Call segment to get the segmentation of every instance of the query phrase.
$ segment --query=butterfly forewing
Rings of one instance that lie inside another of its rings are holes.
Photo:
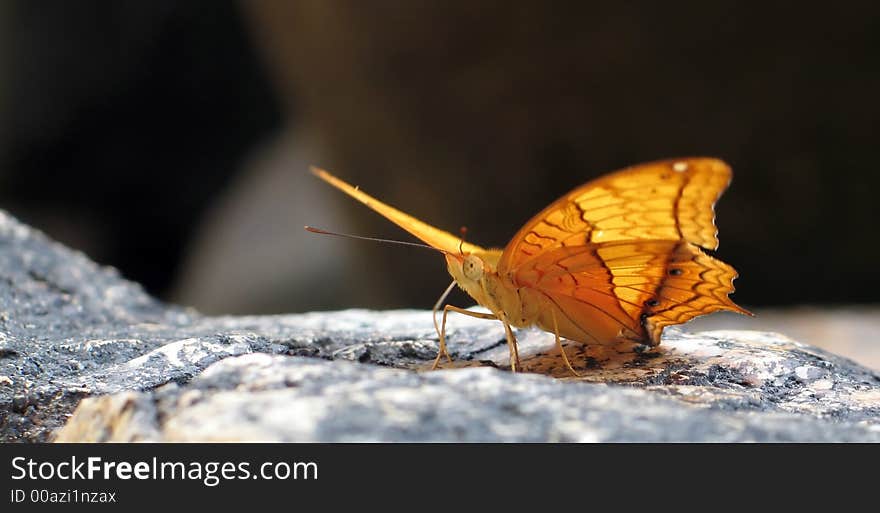
[[[687,321],[696,316],[722,309],[745,312],[728,299],[736,273],[731,267],[703,253],[698,246],[714,249],[717,245],[713,205],[730,182],[730,168],[718,159],[694,158],[650,163],[618,171],[580,187],[553,203],[525,225],[506,247],[500,261],[498,273],[509,276],[516,286],[534,289],[547,298],[545,306],[564,317],[565,337],[589,343],[596,340],[603,342],[616,336],[657,344],[664,326]],[[538,325],[549,330],[549,315],[540,315]]]
[[[720,160],[708,158],[692,158],[657,162],[635,166],[610,174],[581,186],[553,203],[526,223],[505,248],[499,271],[512,269],[540,253],[559,246],[570,246],[632,240],[684,240],[713,250],[718,246],[713,206],[730,181],[731,175],[730,168]]]

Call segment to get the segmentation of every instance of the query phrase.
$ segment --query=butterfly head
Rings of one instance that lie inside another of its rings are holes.
[[[445,252],[447,264],[447,270],[459,287],[478,302],[482,296],[481,278],[483,277],[483,271],[481,259],[475,255],[467,253],[449,252]]]
[[[462,289],[477,301],[477,302],[486,306],[485,297],[485,282],[487,278],[493,271],[490,264],[482,257],[486,255],[465,252],[460,253],[446,253],[447,267],[448,271]]]
[[[448,269],[451,275],[460,283],[472,282],[477,283],[481,280],[486,269],[484,261],[478,256],[472,253],[454,253],[446,252],[446,257]]]

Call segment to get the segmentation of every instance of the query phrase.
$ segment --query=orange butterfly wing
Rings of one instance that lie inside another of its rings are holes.
[[[343,181],[324,170],[316,167],[311,167],[311,172],[316,176],[352,197],[402,228],[432,247],[448,252],[455,253],[462,251],[469,253],[484,254],[492,255],[492,251],[463,241],[458,237],[427,224],[365,193],[358,188]]]
[[[545,330],[553,331],[554,315],[561,335],[582,342],[604,342],[620,337],[643,341],[657,345],[664,326],[686,322],[696,316],[719,310],[747,313],[728,298],[736,272],[732,267],[703,253],[698,246],[714,250],[718,245],[713,206],[731,180],[731,169],[719,159],[691,158],[648,163],[621,170],[581,186],[553,203],[525,224],[504,250],[499,262],[498,273],[511,279],[515,285],[531,292],[530,299],[544,303],[537,324]]]

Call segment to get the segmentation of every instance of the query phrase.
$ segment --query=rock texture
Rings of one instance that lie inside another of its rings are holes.
[[[537,375],[513,375],[490,368],[469,368],[422,374],[355,363],[261,354],[251,354],[223,360],[211,366],[186,386],[170,385],[151,393],[126,392],[84,401],[57,439],[64,441],[132,441],[155,440],[191,441],[268,440],[291,441],[453,441],[582,442],[605,441],[851,441],[880,440],[880,431],[856,422],[829,423],[810,415],[786,414],[775,408],[762,408],[759,399],[751,405],[738,396],[730,399],[707,388],[674,393],[699,407],[643,389],[564,381]]]
[[[850,361],[772,333],[739,331],[691,333],[670,329],[660,349],[638,353],[565,348],[582,377],[575,378],[562,367],[549,335],[536,331],[519,332],[527,374],[506,372],[507,350],[500,324],[460,316],[450,319],[450,348],[455,361],[438,372],[426,372],[438,348],[429,311],[368,312],[363,310],[260,317],[209,317],[154,301],[138,287],[0,212],[0,441],[265,440],[312,441],[880,441],[880,375]]]

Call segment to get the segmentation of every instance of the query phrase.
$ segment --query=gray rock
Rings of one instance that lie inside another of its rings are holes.
[[[532,374],[515,375],[486,367],[421,373],[354,363],[251,353],[214,363],[186,386],[168,385],[150,393],[125,392],[84,401],[57,439],[63,441],[326,441],[349,442],[380,441],[506,441],[527,442],[662,441],[880,441],[880,429],[851,422],[828,423],[809,415],[799,415],[752,407],[735,412],[683,403],[648,390],[560,380]]]
[[[241,440],[336,441],[880,441],[880,375],[850,361],[772,333],[739,331],[691,333],[670,329],[659,350],[636,352],[567,346],[566,351],[583,377],[574,378],[562,367],[549,334],[529,329],[519,332],[525,369],[551,376],[506,372],[507,350],[500,324],[459,316],[450,319],[450,348],[455,361],[442,371],[426,372],[438,348],[429,311],[372,312],[361,310],[276,316],[209,317],[154,301],[137,286],[0,213],[0,441]]]

